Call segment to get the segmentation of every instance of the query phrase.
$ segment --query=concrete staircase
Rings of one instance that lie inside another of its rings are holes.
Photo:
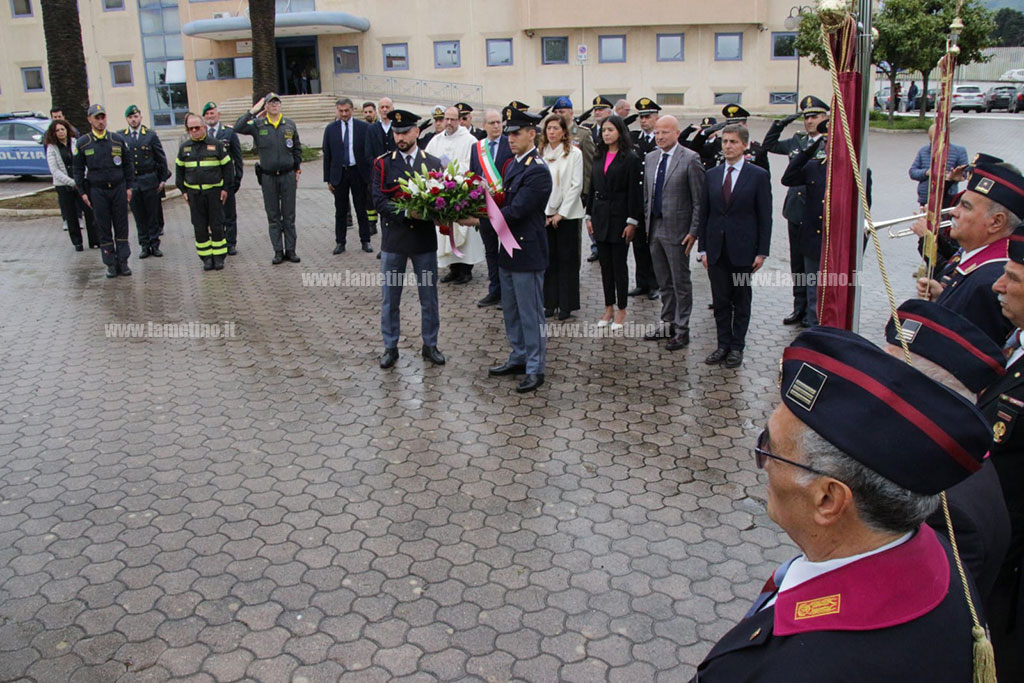
[[[318,94],[316,95],[302,95],[282,96],[282,111],[286,117],[298,123],[326,123],[335,120],[335,101],[338,97],[333,94]],[[235,98],[221,101],[218,106],[221,112],[222,120],[227,123],[233,123],[245,111],[251,107],[251,100],[247,98]]]

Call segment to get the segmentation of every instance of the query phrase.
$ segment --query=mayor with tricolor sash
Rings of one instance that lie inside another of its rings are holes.
[[[505,166],[513,157],[507,136],[502,133],[502,119],[498,110],[490,109],[485,112],[484,126],[486,138],[475,143],[470,159],[470,170],[484,177],[495,194],[502,191],[502,172]],[[486,296],[477,302],[478,307],[497,306],[501,300],[501,291],[498,269],[498,257],[499,245],[498,238],[489,219],[481,218],[479,228],[480,236],[484,244],[489,285]]]

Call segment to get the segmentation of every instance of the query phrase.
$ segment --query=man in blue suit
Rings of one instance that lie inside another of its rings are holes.
[[[542,117],[506,106],[502,114],[511,151],[516,157],[506,165],[503,175],[505,198],[501,212],[518,246],[511,256],[502,249],[499,253],[499,275],[501,283],[501,300],[507,337],[512,347],[510,357],[505,363],[488,369],[491,376],[519,375],[525,373],[525,377],[515,390],[520,393],[535,391],[544,381],[546,342],[544,329],[543,296],[544,273],[548,264],[548,247],[545,226],[545,208],[552,189],[551,175],[535,148],[536,128]]]
[[[347,236],[347,221],[349,210],[349,194],[351,191],[363,251],[371,254],[369,221],[367,214],[367,184],[369,180],[371,160],[367,153],[367,144],[369,125],[353,118],[353,102],[348,98],[339,98],[336,103],[337,119],[325,128],[323,141],[324,179],[334,197],[336,246],[333,252],[336,255],[345,252]]]
[[[506,164],[513,158],[507,135],[502,134],[502,116],[497,110],[490,109],[485,112],[484,127],[486,138],[475,145],[470,160],[470,171],[484,176],[485,157],[489,157],[493,162],[493,166],[500,175]],[[476,303],[480,307],[498,305],[501,300],[501,289],[498,264],[499,246],[497,237],[489,219],[483,218],[480,222],[479,230],[485,249],[489,283],[487,295]]]
[[[708,271],[717,333],[717,349],[705,359],[705,363],[714,365],[724,362],[727,368],[736,368],[742,363],[745,339],[750,317],[752,290],[748,276],[760,269],[769,253],[772,217],[770,176],[768,172],[743,158],[749,141],[749,131],[744,125],[731,124],[722,129],[721,140],[725,162],[707,172],[702,216],[698,237],[698,258]]]

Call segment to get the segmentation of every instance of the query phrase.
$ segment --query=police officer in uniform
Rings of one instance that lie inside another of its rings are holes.
[[[647,295],[648,299],[655,300],[659,298],[659,287],[654,271],[648,239],[648,230],[642,214],[631,244],[636,264],[636,287],[628,292],[629,296]],[[635,102],[636,116],[639,120],[641,128],[630,132],[634,145],[641,160],[658,146],[654,140],[654,127],[660,115],[661,107],[650,98],[644,97]]]
[[[986,646],[984,624],[971,615],[971,604],[981,619],[982,606],[968,574],[963,578],[948,543],[923,522],[939,505],[939,494],[981,469],[991,429],[978,409],[968,400],[850,331],[817,327],[800,334],[782,355],[780,401],[754,447],[756,465],[767,473],[767,513],[799,547],[803,553],[776,569],[743,619],[715,645],[696,671],[698,683],[872,681],[967,683],[995,678],[983,657],[974,657],[975,644]]]
[[[473,108],[465,102],[459,102],[454,105],[459,114],[459,124],[468,129],[471,134],[478,140],[484,139],[487,136],[485,131],[474,126],[472,116]]]
[[[429,130],[420,137],[418,141],[418,145],[425,149],[433,137],[444,131],[443,124],[445,107],[438,105],[433,108],[431,115],[431,119],[426,120],[418,126],[422,129],[433,125],[433,130]]]
[[[512,351],[506,363],[488,369],[491,376],[526,375],[515,391],[521,393],[534,391],[544,383],[546,352],[543,300],[544,276],[548,263],[548,247],[545,223],[545,208],[552,189],[551,174],[537,152],[535,140],[541,117],[506,106],[502,115],[514,159],[507,163],[503,172],[505,199],[501,212],[519,248],[510,255],[502,248],[499,252],[499,272],[505,329]]]
[[[592,99],[592,107],[589,111],[592,113],[594,120],[591,131],[592,138],[596,147],[601,138],[601,125],[605,119],[613,114],[613,104],[609,99],[601,95],[599,95]]]
[[[791,160],[799,151],[804,150],[820,136],[817,130],[817,125],[828,118],[829,106],[820,99],[809,95],[800,102],[801,112],[786,117],[773,122],[762,143],[762,147],[768,152],[787,155]],[[800,227],[804,212],[806,188],[802,186],[793,186],[788,189],[783,206],[783,214],[788,223],[790,267],[793,278],[793,289],[794,307],[792,313],[783,320],[784,325],[791,325],[799,323],[804,319],[808,307],[807,296],[807,289],[801,281],[804,275],[803,253],[801,249]],[[780,139],[783,130],[791,123],[802,116],[805,129],[796,133],[791,137],[784,140]]]
[[[206,271],[223,269],[224,259],[228,251],[223,229],[223,206],[229,195],[229,189],[233,184],[234,168],[225,143],[208,135],[208,128],[198,115],[190,113],[186,117],[186,128],[190,138],[181,144],[176,161],[176,184],[189,205],[195,236],[196,249]]]
[[[76,140],[77,149],[73,165],[76,186],[85,204],[93,209],[103,262],[107,267],[106,277],[113,278],[118,275],[129,276],[133,273],[128,265],[130,250],[128,235],[128,203],[131,198],[135,180],[133,164],[128,158],[127,142],[116,132],[107,130],[106,110],[101,104],[92,104],[86,113],[92,130]]]
[[[388,114],[397,149],[375,159],[370,181],[373,202],[382,220],[381,271],[383,275],[381,325],[385,349],[379,360],[381,369],[389,369],[397,362],[399,354],[397,345],[400,337],[400,303],[407,264],[411,259],[417,282],[422,322],[422,356],[435,365],[443,365],[447,361],[437,346],[439,327],[437,244],[437,228],[433,222],[411,217],[395,209],[391,199],[400,189],[399,180],[408,174],[419,173],[424,164],[431,171],[442,171],[441,161],[418,148],[418,116],[405,110],[392,110]]]
[[[260,160],[257,169],[257,176],[261,183],[265,209],[268,218],[270,239],[275,253],[271,263],[277,265],[286,260],[295,263],[302,261],[295,251],[296,245],[295,212],[297,186],[301,172],[301,145],[296,124],[282,115],[280,97],[275,93],[269,93],[238,119],[234,127],[237,133],[253,136]]]
[[[140,260],[151,256],[162,257],[159,235],[160,229],[159,217],[160,195],[170,174],[165,153],[160,140],[156,133],[142,125],[142,116],[138,107],[133,104],[124,111],[128,126],[123,130],[135,176],[135,184],[130,205],[134,217],[140,245]]]
[[[227,255],[237,255],[237,219],[236,196],[241,184],[244,171],[244,166],[240,141],[237,134],[232,127],[221,123],[219,110],[216,103],[211,101],[206,103],[202,109],[202,116],[207,127],[207,136],[219,140],[224,143],[231,158],[233,169],[233,179],[230,187],[225,188],[228,193],[227,198],[223,205],[223,220],[224,236],[227,243]]]
[[[695,128],[691,125],[682,131],[679,143],[699,153],[707,171],[719,165],[725,160],[721,150],[721,138],[717,133],[727,125],[734,124],[747,125],[747,121],[750,115],[748,111],[738,104],[728,104],[723,107],[722,114],[725,120],[718,124],[713,117],[705,117],[696,135],[691,142],[687,140]],[[766,149],[756,143],[751,143],[745,154],[745,159],[770,172],[770,167]]]

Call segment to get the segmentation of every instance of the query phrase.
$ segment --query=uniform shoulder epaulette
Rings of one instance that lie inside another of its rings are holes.
[[[87,133],[78,138],[76,142],[76,147],[80,149],[92,143],[92,136]]]
[[[233,130],[233,127],[225,124],[221,126],[222,129],[227,130]]]
[[[126,127],[123,132],[126,135],[130,133],[130,127]]]
[[[397,157],[397,151],[393,151],[392,153],[391,151],[391,159],[396,161]],[[386,152],[380,157],[386,156],[388,152]]]

